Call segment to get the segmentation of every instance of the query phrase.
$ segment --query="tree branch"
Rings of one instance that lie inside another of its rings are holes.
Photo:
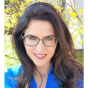
[[[77,14],[77,13],[72,6],[65,1],[61,0],[64,2],[68,5],[70,6],[68,7],[71,7],[73,11]],[[82,22],[78,16],[79,15],[75,16],[78,18],[82,25]]]

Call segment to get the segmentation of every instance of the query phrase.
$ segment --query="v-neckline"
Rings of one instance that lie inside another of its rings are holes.
[[[33,76],[31,81],[32,87],[30,88],[37,88],[37,86],[34,76]],[[52,68],[52,66],[51,66],[49,71],[46,83],[46,87],[44,88],[47,88],[48,80],[49,80]]]
[[[54,76],[54,72],[53,74],[54,70],[52,65],[49,71],[47,79],[46,86],[45,88],[60,88],[62,87],[58,87],[57,83],[56,82]],[[33,76],[31,80],[30,88],[37,88],[37,86],[34,76]],[[60,84],[61,86],[61,83],[59,79],[58,81]],[[32,85],[31,86],[31,84],[32,84]]]

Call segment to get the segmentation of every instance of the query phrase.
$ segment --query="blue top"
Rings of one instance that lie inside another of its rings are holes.
[[[5,72],[5,88],[17,88],[16,83],[17,85],[17,80],[11,79],[13,78],[17,78],[19,72],[21,67],[21,65],[16,65],[18,66],[14,66],[8,69],[7,68],[7,72]],[[62,87],[58,87],[58,86],[55,80],[54,75],[52,71],[52,68],[50,68],[50,69],[47,80],[46,87],[47,88],[60,88]],[[37,87],[34,77],[33,77],[30,82],[30,88],[37,88]],[[83,88],[83,81],[80,81],[79,84],[77,80],[77,86],[78,88]],[[58,81],[60,85],[62,85],[59,79]],[[79,86],[80,86],[81,87],[79,87]]]

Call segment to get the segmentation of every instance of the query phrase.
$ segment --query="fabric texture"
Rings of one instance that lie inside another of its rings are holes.
[[[13,79],[16,78],[17,78],[20,70],[21,69],[21,65],[16,65],[18,66],[14,66],[12,67],[7,69],[7,72],[5,72],[5,77],[4,75],[5,79],[4,84],[4,88],[17,88],[17,80]],[[53,72],[53,67],[49,69],[51,70],[49,71],[46,85],[46,88],[57,88],[62,88],[60,86],[58,87],[57,82],[56,84],[55,78]],[[34,77],[33,77],[30,82],[30,88],[37,88],[37,87]],[[79,88],[83,88],[83,82],[82,81],[78,82],[77,80],[77,87]],[[59,84],[62,85],[59,79],[58,80]]]

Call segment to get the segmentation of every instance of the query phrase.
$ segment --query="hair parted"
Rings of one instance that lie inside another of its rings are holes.
[[[31,20],[46,20],[50,22],[53,26],[55,31],[55,34],[58,39],[57,46],[55,53],[51,60],[52,66],[53,64],[55,78],[57,78],[61,81],[62,85],[62,88],[76,88],[77,78],[78,76],[78,79],[83,80],[82,76],[83,72],[83,66],[79,63],[75,61],[76,57],[76,55],[72,38],[68,28],[67,27],[60,14],[51,4],[44,2],[37,2],[31,5],[25,10],[23,14],[18,21],[17,25],[14,31],[13,32],[13,41],[15,46],[16,52],[20,61],[22,65],[22,67],[19,76],[17,80],[17,86],[21,88],[25,88],[26,84],[29,88],[30,86],[30,82],[35,65],[34,64],[30,58],[27,54],[21,37],[22,34],[27,27]],[[57,80],[58,79],[55,79],[58,85],[59,86],[60,86]],[[23,74],[21,74],[22,72],[23,70]]]

